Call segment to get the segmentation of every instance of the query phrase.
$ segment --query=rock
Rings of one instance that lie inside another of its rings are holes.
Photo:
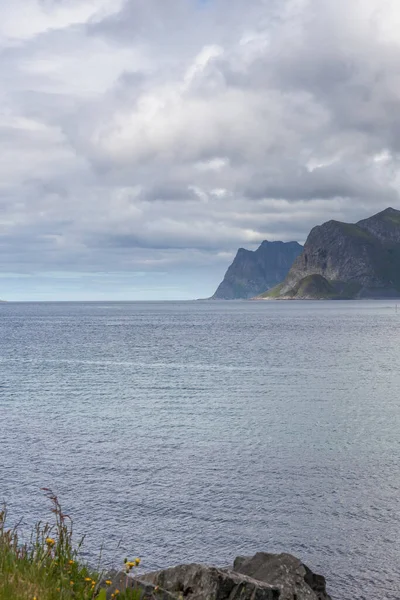
[[[297,558],[289,554],[271,554],[260,552],[251,557],[237,557],[234,562],[234,570],[239,573],[250,577],[261,582],[265,582],[273,586],[277,586],[282,590],[278,600],[332,600],[326,591],[326,582],[323,576],[315,574]]]
[[[149,583],[171,593],[174,597],[189,600],[281,600],[280,591],[278,587],[235,572],[231,570],[196,564],[187,564],[139,576],[137,580],[141,585]]]
[[[355,224],[329,221],[312,229],[307,239],[302,253],[297,257],[283,282],[262,294],[258,298],[291,299],[311,298],[338,299],[361,298],[389,298],[400,297],[400,211],[389,208]]]
[[[123,592],[130,590],[137,592],[137,597],[135,594],[135,600],[162,600],[179,600],[178,597],[170,593],[166,590],[157,588],[157,586],[151,583],[139,580],[141,578],[134,578],[128,575],[124,572],[119,572],[113,571],[104,576],[98,587],[106,589],[106,594],[107,600],[110,600],[115,597],[118,597],[118,592]],[[106,585],[106,580],[111,580],[111,585]],[[117,596],[114,595],[118,589]]]
[[[296,242],[289,242],[285,243],[280,241],[272,242],[264,241],[255,252],[240,248],[233,262],[228,269],[223,280],[211,299],[247,299],[259,294],[281,282],[286,276],[295,259],[302,252],[302,246]]]
[[[234,562],[233,569],[216,567],[198,564],[190,564],[173,567],[132,577],[123,572],[113,572],[104,577],[99,587],[105,587],[105,580],[109,579],[113,582],[107,588],[107,599],[111,600],[113,594],[130,589],[135,592],[135,600],[332,600],[326,591],[326,583],[324,577],[315,574],[297,558],[288,554],[275,555],[260,552],[251,557],[237,557]]]

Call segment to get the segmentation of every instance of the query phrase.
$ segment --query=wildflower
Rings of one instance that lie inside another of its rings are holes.
[[[70,583],[71,587],[72,586],[74,585],[74,581],[71,580]]]
[[[55,544],[55,540],[53,538],[49,537],[48,536],[45,540],[45,542],[49,547],[53,547]]]
[[[89,577],[85,577],[85,579],[84,580],[88,582],[91,582],[93,580]]]
[[[74,563],[74,560],[70,560],[67,562],[71,565],[75,564]]]
[[[108,579],[105,581],[106,586],[107,585],[111,585],[112,583],[112,581]]]
[[[119,594],[120,592],[119,588],[118,590],[117,588],[114,593],[115,595],[115,596]]]
[[[135,561],[135,566],[139,566],[139,565],[141,561],[141,560],[140,558],[136,558]]]

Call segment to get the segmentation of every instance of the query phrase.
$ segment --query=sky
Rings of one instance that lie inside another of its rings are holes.
[[[0,298],[11,300],[168,300],[206,297],[212,295],[239,247],[254,249],[265,239],[304,242],[312,226],[330,219],[357,221],[390,206],[400,209],[400,69],[400,3],[396,0],[17,0],[0,0],[0,150]]]

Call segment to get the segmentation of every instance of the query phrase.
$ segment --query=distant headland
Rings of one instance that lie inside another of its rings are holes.
[[[285,244],[281,242],[263,242],[257,251],[251,252],[240,249],[212,299],[231,299],[235,298],[263,300],[280,299],[347,299],[368,298],[372,299],[393,298],[400,298],[400,211],[390,207],[368,218],[353,224],[331,220],[312,229],[303,248],[296,241]],[[256,287],[265,283],[264,292],[253,293]],[[276,281],[278,274],[282,274],[280,280]]]

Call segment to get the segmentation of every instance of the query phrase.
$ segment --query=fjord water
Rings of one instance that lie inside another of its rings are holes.
[[[103,542],[103,561],[110,562],[138,554],[145,570],[191,561],[229,564],[236,555],[259,551],[292,552],[326,577],[334,600],[400,598],[400,527],[400,314],[392,301],[376,302],[245,302],[4,304],[0,306],[0,497],[7,501],[11,518],[23,517],[23,526],[44,515],[47,507],[39,488],[47,485],[58,493],[66,511],[73,515],[77,531],[88,533],[85,544],[89,560],[95,559]]]

